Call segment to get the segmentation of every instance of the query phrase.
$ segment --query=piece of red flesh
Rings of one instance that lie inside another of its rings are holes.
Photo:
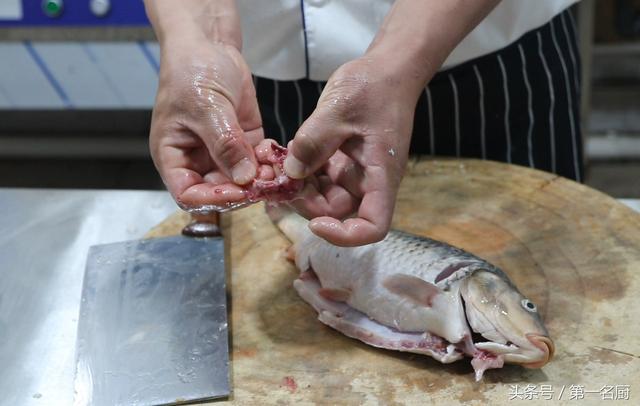
[[[269,162],[274,168],[275,178],[271,179],[264,179],[256,178],[248,188],[247,199],[252,202],[260,201],[262,200],[272,202],[283,202],[292,200],[302,189],[304,184],[303,180],[294,179],[287,176],[284,171],[283,164],[288,152],[286,148],[273,143],[271,145],[273,155],[269,157]]]
[[[484,372],[488,369],[502,368],[504,364],[504,355],[496,355],[487,351],[482,350],[478,350],[473,356],[471,363],[472,367],[474,368],[476,381],[480,381],[482,379]]]

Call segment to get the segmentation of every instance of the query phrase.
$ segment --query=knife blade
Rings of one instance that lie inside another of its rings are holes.
[[[82,294],[76,351],[75,405],[163,405],[212,399],[229,395],[228,360],[228,334],[223,240],[220,236],[217,213],[195,216],[180,236],[141,240],[94,246],[89,249]]]

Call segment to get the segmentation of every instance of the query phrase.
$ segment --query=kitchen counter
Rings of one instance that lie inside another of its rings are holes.
[[[1,405],[71,405],[73,401],[74,352],[83,274],[88,247],[92,245],[141,238],[146,232],[177,209],[167,192],[135,191],[0,189],[0,273],[2,280],[0,287],[0,387]],[[626,199],[621,201],[640,212],[640,199]]]
[[[640,212],[640,199],[618,199],[620,202],[624,204],[638,212]]]
[[[176,210],[176,205],[167,192],[132,191],[14,189],[0,189],[0,276],[0,366],[0,405],[73,405],[74,354],[82,283],[88,247],[94,245],[141,238],[148,230]]]

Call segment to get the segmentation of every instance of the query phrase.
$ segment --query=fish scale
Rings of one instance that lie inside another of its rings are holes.
[[[293,285],[301,296],[319,312],[319,320],[349,336],[378,347],[429,355],[443,362],[452,362],[464,355],[470,356],[478,380],[486,369],[502,367],[504,362],[518,363],[530,367],[540,367],[550,360],[554,351],[554,346],[534,305],[522,295],[502,270],[468,252],[439,241],[393,229],[381,242],[358,247],[337,247],[311,233],[304,218],[273,205],[267,210],[272,219],[294,244],[295,262],[302,273]]]

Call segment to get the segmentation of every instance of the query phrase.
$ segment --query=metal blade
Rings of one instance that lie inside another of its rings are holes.
[[[199,239],[180,236],[94,246],[90,249],[84,282],[78,330],[75,405],[158,405],[209,399],[229,395],[228,366],[228,342],[223,239]]]

